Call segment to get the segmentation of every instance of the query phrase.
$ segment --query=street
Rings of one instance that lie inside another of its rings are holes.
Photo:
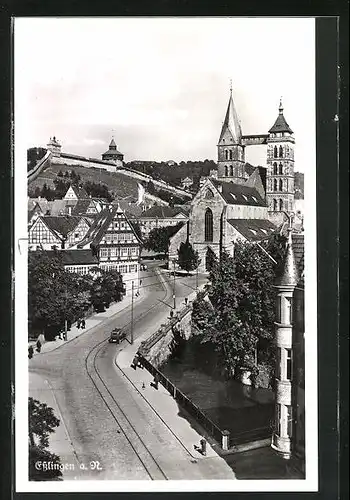
[[[127,479],[159,480],[172,479],[197,479],[222,478],[234,479],[234,475],[225,462],[219,458],[207,458],[207,465],[203,461],[195,462],[188,451],[130,383],[115,363],[116,354],[127,345],[125,340],[118,345],[108,343],[109,332],[115,327],[128,327],[130,340],[131,307],[129,306],[104,322],[92,328],[56,350],[34,357],[29,364],[29,395],[43,401],[51,401],[57,415],[62,421],[56,436],[52,437],[52,450],[60,455],[62,463],[75,465],[63,472],[64,479],[106,479],[110,480]],[[156,272],[157,263],[153,262],[141,276],[143,297],[134,303],[133,336],[135,340],[146,332],[152,333],[168,318],[173,302],[173,278],[164,274],[159,278]],[[177,276],[175,285],[177,306],[196,288],[196,276]],[[198,276],[198,285],[203,284],[207,279],[203,276]],[[209,461],[218,461],[223,465],[212,467]],[[214,476],[222,466],[222,476]]]

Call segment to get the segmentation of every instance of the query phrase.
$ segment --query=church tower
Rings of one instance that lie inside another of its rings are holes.
[[[218,180],[225,181],[230,181],[241,184],[245,182],[248,177],[245,171],[245,151],[242,142],[242,132],[233,100],[232,95],[232,88],[230,88],[230,96],[226,114],[219,139],[218,148]]]
[[[272,212],[286,212],[289,214],[294,212],[294,149],[295,141],[293,133],[284,117],[283,112],[282,99],[279,108],[279,114],[267,137],[267,176],[266,197],[268,210]]]

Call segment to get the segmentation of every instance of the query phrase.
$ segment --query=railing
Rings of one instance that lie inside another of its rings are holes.
[[[163,386],[173,397],[210,435],[220,444],[223,449],[227,448],[229,431],[220,429],[211,419],[180,390],[160,371],[154,366],[143,356],[139,352],[139,361]]]

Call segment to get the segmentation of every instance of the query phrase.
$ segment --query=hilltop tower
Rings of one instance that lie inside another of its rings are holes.
[[[225,181],[231,181],[235,183],[243,184],[248,177],[245,171],[245,153],[244,146],[242,143],[242,132],[232,95],[232,88],[230,88],[230,95],[226,115],[222,128],[218,144],[218,180]]]
[[[50,140],[47,145],[47,149],[52,152],[52,156],[57,157],[59,157],[61,154],[61,145],[58,141],[54,135],[52,138],[50,136]]]
[[[283,112],[282,98],[279,107],[279,114],[267,137],[267,176],[266,199],[269,212],[286,212],[290,215],[294,210],[294,150],[295,140],[291,129],[285,119]]]
[[[110,142],[108,151],[102,154],[102,160],[114,163],[118,166],[121,167],[123,166],[123,162],[124,156],[118,149],[113,137],[112,136],[111,142]]]

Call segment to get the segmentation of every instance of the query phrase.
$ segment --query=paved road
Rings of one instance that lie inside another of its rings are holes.
[[[63,474],[65,479],[79,478],[84,479],[205,479],[210,477],[210,463],[195,464],[189,454],[123,376],[113,362],[119,346],[105,342],[114,326],[124,327],[130,322],[130,307],[115,316],[106,321],[107,325],[98,325],[57,350],[33,358],[30,363],[30,395],[43,400],[49,396],[63,421],[55,445],[59,449],[62,462],[73,466]],[[172,278],[168,277],[171,285],[162,285],[157,277],[153,263],[142,278],[145,295],[142,301],[135,304],[134,313],[134,337],[141,335],[146,329],[152,331],[169,315],[170,309],[166,304],[172,304]],[[177,304],[193,291],[197,277],[179,277],[176,282]],[[199,284],[206,279],[199,277]],[[87,470],[81,469],[83,463]]]

